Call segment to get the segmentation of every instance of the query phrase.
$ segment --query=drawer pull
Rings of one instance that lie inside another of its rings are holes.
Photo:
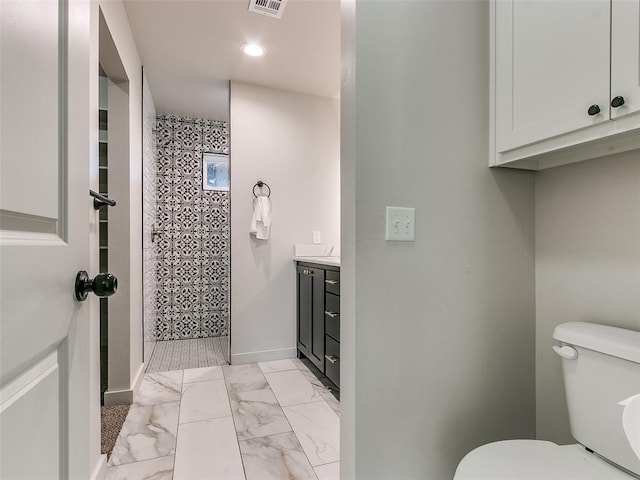
[[[338,362],[339,362],[339,358],[332,355],[325,355],[325,359],[331,363],[334,364]]]
[[[334,318],[339,317],[339,313],[327,311],[325,311],[325,315],[330,316],[328,317]]]
[[[303,274],[306,275],[313,275],[315,271],[306,269],[304,271],[303,269]]]
[[[325,283],[331,285],[339,285],[339,282],[335,280],[325,280]]]

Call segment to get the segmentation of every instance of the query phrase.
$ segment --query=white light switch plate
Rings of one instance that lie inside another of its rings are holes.
[[[386,209],[386,240],[399,241],[415,241],[415,208],[397,207],[388,207]]]

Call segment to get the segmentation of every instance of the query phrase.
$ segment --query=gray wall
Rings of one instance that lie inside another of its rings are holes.
[[[334,99],[282,91],[232,81],[230,103],[231,153],[231,191],[233,207],[231,211],[232,287],[232,307],[231,364],[296,357],[296,275],[292,258],[294,243],[312,243],[313,230],[321,231],[323,243],[339,244],[340,235],[340,156],[339,103]],[[271,187],[272,223],[269,240],[258,240],[249,233],[254,197],[251,189],[259,179]]]
[[[356,99],[355,65],[356,61],[356,0],[341,0],[341,85],[340,114],[341,128],[340,137],[341,241],[341,334],[340,370],[341,378],[341,392],[340,396],[341,412],[341,429],[340,440],[341,448],[340,479],[355,479],[355,455],[356,433],[355,417],[356,369],[356,230]]]
[[[551,349],[553,341],[551,336],[556,325],[570,321],[587,321],[640,330],[640,155],[637,151],[538,172],[536,178],[536,306],[537,312],[536,337],[536,376],[537,434],[539,438],[564,443],[574,443],[570,435],[560,360]]]
[[[534,436],[534,186],[531,172],[488,169],[488,98],[489,32],[488,3],[476,1],[378,2],[356,1],[355,32],[355,75],[343,71],[343,84],[348,101],[355,101],[355,127],[348,107],[343,110],[343,139],[354,144],[343,147],[343,172],[356,172],[341,188],[346,199],[355,188],[355,223],[343,220],[344,259],[343,289],[355,293],[355,305],[347,305],[342,317],[346,333],[341,350],[356,352],[342,360],[355,362],[355,387],[348,382],[342,387],[348,401],[343,412],[344,428],[351,428],[355,417],[355,442],[350,441],[351,432],[343,432],[344,478],[353,478],[349,458],[354,454],[357,479],[451,479],[458,461],[472,448],[492,440]],[[384,241],[385,209],[387,205],[416,207],[416,243],[396,243]],[[342,365],[348,373],[354,366]]]

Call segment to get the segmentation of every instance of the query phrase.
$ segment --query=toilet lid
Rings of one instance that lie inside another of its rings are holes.
[[[484,445],[472,451],[465,456],[458,466],[454,480],[604,480],[628,480],[634,478],[586,451],[582,445],[559,446],[551,442],[535,440],[509,440]]]

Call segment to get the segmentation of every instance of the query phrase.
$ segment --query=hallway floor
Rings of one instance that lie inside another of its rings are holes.
[[[292,359],[233,366],[220,366],[147,374],[144,379],[118,438],[107,468],[107,480],[277,480],[290,479],[339,480],[339,403],[299,359]]]

